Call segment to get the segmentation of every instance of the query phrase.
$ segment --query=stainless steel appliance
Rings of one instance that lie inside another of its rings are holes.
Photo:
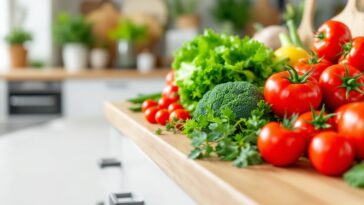
[[[61,82],[55,81],[50,82],[48,81],[12,81],[8,83],[9,92],[8,93],[8,110],[10,116],[15,115],[57,115],[62,113],[62,107],[61,103],[62,99],[61,90]]]
[[[14,131],[32,126],[41,124],[57,118],[61,117],[62,113],[62,82],[58,81],[8,81],[8,103],[7,107],[8,113],[8,120],[4,123],[0,123],[0,135]]]

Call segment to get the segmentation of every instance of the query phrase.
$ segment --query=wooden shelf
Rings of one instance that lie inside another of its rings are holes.
[[[28,80],[49,80],[51,81],[69,79],[93,79],[98,78],[102,79],[102,78],[106,79],[119,78],[154,78],[158,77],[162,78],[166,75],[169,70],[167,69],[156,69],[152,71],[143,73],[138,71],[135,69],[130,69],[118,70],[114,69],[100,70],[93,70],[85,69],[80,71],[74,72],[68,72],[63,69],[57,69],[41,69],[40,70],[34,69],[14,69],[4,72],[0,72],[0,79],[3,79],[11,81]]]
[[[317,173],[305,162],[300,162],[295,166],[288,168],[280,168],[269,165],[264,165],[254,166],[247,168],[236,168],[229,162],[224,162],[216,159],[200,160],[191,160],[187,158],[187,154],[191,151],[190,141],[186,136],[165,132],[160,136],[154,134],[156,129],[160,126],[150,124],[145,120],[143,114],[139,113],[134,113],[128,110],[129,103],[124,102],[118,103],[106,103],[105,108],[105,113],[108,119],[113,126],[132,140],[142,150],[169,176],[200,204],[218,205],[225,204],[300,204],[348,204],[352,205],[356,204],[361,205],[364,203],[364,190],[357,189],[349,187],[342,179],[324,176]]]

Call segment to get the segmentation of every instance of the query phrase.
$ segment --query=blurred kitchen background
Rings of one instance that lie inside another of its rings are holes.
[[[103,102],[108,101],[121,101],[141,93],[159,92],[164,84],[164,77],[170,68],[174,51],[207,28],[230,34],[253,36],[257,30],[270,25],[282,25],[285,18],[294,18],[299,26],[304,1],[296,0],[113,0],[0,0],[0,204],[16,205],[21,204],[77,204],[77,205],[102,203],[103,191],[96,167],[96,159],[107,155],[109,143],[106,139],[108,128],[103,119]],[[316,27],[342,9],[347,0],[317,0],[314,21]],[[291,6],[285,7],[288,2]]]

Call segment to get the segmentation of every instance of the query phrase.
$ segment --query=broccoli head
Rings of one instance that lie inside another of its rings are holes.
[[[227,108],[233,111],[237,118],[247,118],[251,116],[251,111],[255,109],[259,101],[263,99],[262,93],[260,91],[256,86],[248,82],[242,81],[235,82],[229,82],[217,85],[212,90],[208,91],[198,103],[194,113],[194,117],[197,117],[201,115],[205,115],[207,113],[207,109],[213,109],[215,116],[220,116],[221,112]]]

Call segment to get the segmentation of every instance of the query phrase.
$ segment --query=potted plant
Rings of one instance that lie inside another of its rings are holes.
[[[216,3],[212,9],[212,15],[221,25],[221,30],[226,33],[230,34],[234,33],[238,33],[242,31],[249,19],[249,12],[251,4],[251,0],[217,0]]]
[[[196,14],[196,10],[198,1],[196,0],[165,0],[169,8],[170,14],[171,12],[171,17],[175,22],[175,27],[179,29],[198,29],[200,24],[200,19],[198,15]]]
[[[63,46],[62,57],[63,55],[63,61],[65,68],[69,71],[77,71],[87,67],[88,58],[88,47],[92,42],[92,27],[91,23],[87,22],[83,16],[73,16],[65,12],[59,14],[53,26],[53,36],[55,41],[58,45]]]
[[[90,64],[92,68],[97,69],[101,69],[106,68],[106,67],[109,62],[110,54],[109,56],[108,45],[109,44],[100,42],[98,44],[97,42],[91,50],[90,55]]]
[[[147,36],[147,27],[144,25],[138,25],[134,23],[128,19],[124,19],[120,21],[115,29],[111,30],[109,34],[110,38],[118,42],[117,45],[117,61],[118,67],[123,68],[136,68],[136,44],[145,40]]]
[[[27,50],[24,44],[27,42],[32,40],[32,35],[28,32],[24,30],[21,28],[15,28],[5,37],[5,41],[10,45],[10,57],[11,67],[14,68],[25,68],[27,65]]]

